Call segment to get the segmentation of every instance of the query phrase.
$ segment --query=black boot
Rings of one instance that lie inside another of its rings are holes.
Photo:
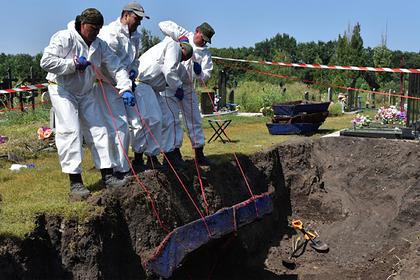
[[[126,185],[127,181],[126,179],[118,179],[115,175],[114,177],[112,168],[103,168],[105,169],[101,169],[102,181],[105,187],[107,188],[111,188],[122,187]]]
[[[135,152],[134,155],[134,157],[133,164],[142,165],[144,165],[143,154],[144,153],[139,153]]]
[[[147,158],[147,162],[146,164],[148,169],[155,169],[160,170],[162,169],[162,165],[160,163],[157,158],[157,156],[149,156],[148,154]]]
[[[174,151],[173,151],[178,159],[182,160],[182,155],[180,151],[180,148],[175,148]]]
[[[90,195],[90,191],[84,186],[82,179],[81,174],[69,174],[70,184],[70,191],[69,196],[71,200],[80,200],[85,199]]]
[[[144,162],[143,157],[143,153],[136,153],[135,151],[134,156],[135,156],[133,161],[132,162],[132,166],[135,172],[138,173],[146,170],[147,168],[147,167]]]
[[[195,157],[197,161],[198,164],[204,166],[209,166],[211,163],[211,161],[207,159],[204,155],[203,150],[204,147],[194,148],[195,152]]]
[[[163,162],[163,166],[167,168],[167,169],[171,169],[170,167],[170,163],[172,165],[174,169],[182,169],[186,168],[186,165],[184,161],[178,157],[178,156],[175,151],[173,151],[171,152],[165,153],[165,156]]]
[[[133,176],[132,171],[130,170],[126,172],[122,172],[118,171],[114,172],[114,176],[115,176],[119,179],[126,179],[128,180],[132,178]],[[132,168],[136,171],[134,168],[134,167]]]

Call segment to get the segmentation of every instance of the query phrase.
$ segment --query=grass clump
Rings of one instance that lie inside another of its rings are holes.
[[[300,83],[295,83],[283,85],[282,86],[265,82],[247,81],[240,82],[235,90],[235,103],[240,105],[241,111],[248,112],[259,112],[261,108],[270,106],[274,104],[298,100],[302,100],[306,91],[310,92],[310,96],[317,100],[320,98],[319,91],[308,87],[304,84]]]
[[[85,202],[68,203],[68,195],[69,185],[67,177],[62,174],[58,164],[57,156],[52,154],[46,154],[44,157],[34,160],[35,168],[31,169],[23,169],[15,172],[11,171],[7,168],[0,169],[0,192],[2,200],[0,203],[0,234],[14,235],[21,237],[33,229],[34,225],[35,216],[40,213],[44,213],[61,215],[65,217],[76,216],[82,218],[87,215],[89,207]]]
[[[42,109],[41,108],[34,110],[30,109],[26,111],[23,112],[19,111],[10,111],[0,114],[0,120],[1,118],[0,124],[1,126],[6,125],[8,126],[13,125],[24,125],[41,122],[44,123],[48,123],[49,119],[49,109]]]
[[[49,110],[38,109],[34,111],[31,110],[27,112],[11,111],[1,114],[0,115],[0,135],[7,136],[9,140],[5,143],[0,145],[0,156],[5,156],[9,152],[13,152],[13,153],[26,158],[32,158],[36,157],[37,151],[46,147],[47,143],[38,140],[37,133],[38,128],[44,126],[48,126],[49,122]]]
[[[273,103],[277,103],[289,98],[289,92],[282,96],[282,92],[278,86],[268,83],[260,83],[252,81],[244,81],[239,84],[235,92],[235,103],[240,104],[242,111],[247,112],[258,112],[262,107],[266,107],[272,105]]]
[[[328,109],[329,111],[329,116],[339,116],[343,115],[342,109],[342,105],[338,102],[332,102],[329,107]]]

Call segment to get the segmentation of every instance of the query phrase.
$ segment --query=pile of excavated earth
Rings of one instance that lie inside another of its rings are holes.
[[[209,158],[218,163],[201,169],[199,177],[192,161],[188,162],[190,170],[179,172],[179,181],[174,174],[151,171],[141,173],[138,177],[151,194],[149,196],[134,179],[129,186],[112,190],[102,190],[89,199],[88,203],[99,206],[102,211],[93,211],[87,220],[64,219],[58,216],[39,215],[35,230],[22,239],[6,236],[0,237],[0,279],[160,279],[159,275],[149,269],[148,262],[159,254],[169,232],[201,218],[198,210],[207,215],[251,199],[250,188],[255,195],[271,192],[272,212],[219,238],[214,238],[186,255],[173,270],[170,279],[408,279],[420,279],[420,144],[416,142],[376,139],[339,137],[316,139],[305,138],[281,144],[251,156],[238,156],[244,177],[234,157],[230,154]],[[300,233],[290,226],[293,219],[301,220],[305,229],[315,233],[317,239],[328,245],[329,250],[320,252],[311,247],[311,241],[301,248],[299,254],[291,254]],[[190,195],[182,189],[181,180]],[[190,239],[199,238],[192,233]],[[200,180],[204,188],[203,196]]]

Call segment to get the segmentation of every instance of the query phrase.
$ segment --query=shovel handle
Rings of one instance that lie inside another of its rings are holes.
[[[303,222],[300,220],[292,220],[292,226],[295,230],[299,230],[304,234],[304,238],[307,240],[312,240],[316,238],[318,236],[313,233],[309,231],[306,231],[303,227]]]
[[[302,230],[303,228],[303,224],[301,220],[292,220],[292,226],[295,230],[296,229]]]

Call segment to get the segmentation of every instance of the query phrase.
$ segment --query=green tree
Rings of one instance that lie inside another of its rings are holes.
[[[373,51],[373,56],[374,66],[377,67],[390,67],[392,59],[392,53],[387,47],[385,44],[381,44],[381,45],[374,48]],[[376,78],[380,85],[384,85],[386,83],[396,78],[395,76],[389,73],[381,72],[376,72],[375,74]]]
[[[140,31],[141,35],[141,40],[140,53],[142,54],[152,47],[157,44],[161,41],[159,37],[155,36],[152,35],[150,31],[145,29],[146,28],[142,28]]]
[[[19,86],[26,83],[31,82],[30,77],[31,67],[34,66],[34,61],[32,56],[27,54],[18,54],[11,57],[10,62],[13,77],[16,79],[16,85]]]
[[[297,43],[295,39],[287,34],[276,34],[273,38],[262,41],[255,44],[255,55],[260,58],[264,60],[272,61],[275,55],[278,50],[288,53],[294,62],[296,54]]]
[[[334,55],[336,51],[337,45],[337,41],[330,41],[326,42],[318,41],[318,55],[321,60],[321,64],[327,65],[331,63],[331,60]]]
[[[298,61],[302,63],[313,64],[318,57],[319,59],[319,48],[317,43],[313,42],[309,42],[307,43],[301,43],[297,45],[297,49],[296,54]]]
[[[47,74],[47,72],[42,69],[40,65],[40,61],[42,57],[42,53],[38,53],[33,59],[33,64],[32,69],[33,73],[33,77],[35,81],[35,83],[40,83],[45,82],[45,78]]]

